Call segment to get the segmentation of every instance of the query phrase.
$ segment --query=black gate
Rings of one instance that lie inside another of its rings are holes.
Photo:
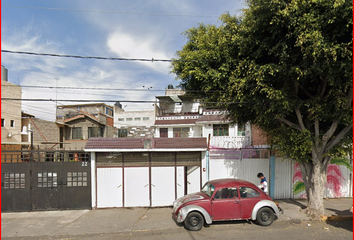
[[[90,163],[85,161],[79,162],[33,162],[11,163],[2,163],[1,186],[1,210],[4,212],[44,210],[75,209],[91,209],[91,172]]]

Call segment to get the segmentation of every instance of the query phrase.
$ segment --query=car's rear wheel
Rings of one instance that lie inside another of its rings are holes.
[[[202,215],[200,213],[196,212],[192,212],[188,214],[184,222],[185,228],[191,231],[199,231],[202,227],[204,224],[204,219]]]
[[[273,210],[267,207],[263,207],[265,208],[261,208],[257,213],[257,218],[256,216],[257,223],[263,226],[267,226],[271,225],[274,220],[274,215]]]

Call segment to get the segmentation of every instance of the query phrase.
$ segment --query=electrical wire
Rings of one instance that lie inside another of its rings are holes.
[[[142,15],[163,16],[180,17],[201,18],[209,18],[218,19],[219,17],[220,16],[204,15],[195,15],[185,14],[165,13],[144,12],[136,12],[122,11],[102,10],[82,9],[59,8],[55,7],[43,7],[23,6],[15,6],[3,5],[0,7],[5,8],[10,8],[25,9],[44,10],[61,11],[78,12],[99,13],[117,14],[132,15]],[[244,10],[242,9],[235,9],[235,12],[238,12]]]
[[[71,55],[60,54],[44,53],[39,53],[22,51],[2,50],[0,51],[4,53],[21,54],[29,55],[42,56],[59,57],[66,58],[70,58],[87,59],[104,60],[125,61],[131,61],[152,62],[170,62],[175,61],[192,62],[196,62],[201,60],[183,60],[163,59],[158,59],[150,58],[152,59],[140,58],[128,58],[108,57],[89,56]]]
[[[136,12],[120,11],[102,10],[82,9],[72,9],[66,8],[46,7],[42,7],[22,6],[15,6],[3,5],[2,8],[11,8],[26,9],[43,10],[62,11],[79,12],[100,13],[118,14],[135,15],[147,15],[162,16],[183,17],[204,18],[219,18],[219,16],[201,15],[178,14],[170,13],[163,13],[143,12]]]
[[[45,102],[53,102],[57,101],[62,102],[118,102],[137,103],[156,103],[156,101],[152,100],[110,100],[100,99],[96,100],[82,99],[37,99],[39,98],[34,99],[12,98],[1,98],[2,101],[26,101]],[[247,104],[252,102],[207,102],[199,101],[199,103],[218,104]],[[165,101],[161,100],[157,103],[171,103],[171,101]]]

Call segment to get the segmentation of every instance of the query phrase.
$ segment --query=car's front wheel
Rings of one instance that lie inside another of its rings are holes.
[[[185,228],[192,231],[199,231],[202,227],[204,224],[204,219],[202,215],[200,213],[196,212],[192,212],[188,214],[184,222]]]
[[[273,210],[267,207],[263,207],[265,208],[262,208],[258,211],[256,219],[258,223],[259,224],[263,226],[267,226],[271,225],[274,220],[274,215]]]

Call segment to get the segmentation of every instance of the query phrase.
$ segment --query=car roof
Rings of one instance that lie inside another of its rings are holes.
[[[218,179],[209,181],[209,183],[213,184],[216,188],[220,188],[232,186],[241,186],[239,185],[246,186],[256,186],[252,183],[244,180],[239,179],[229,178],[226,178],[222,179]]]

